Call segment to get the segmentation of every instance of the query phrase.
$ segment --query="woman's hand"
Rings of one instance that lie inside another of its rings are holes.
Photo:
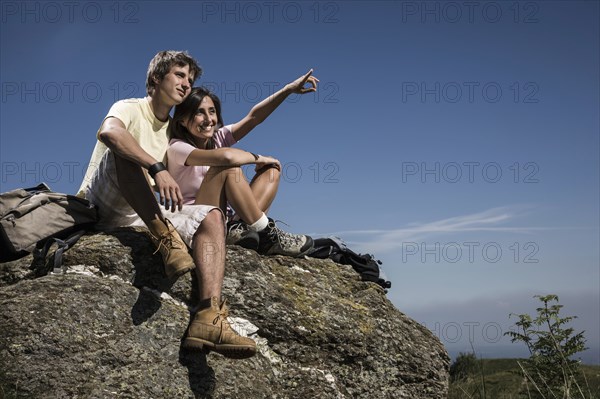
[[[260,155],[259,154],[258,158],[255,163],[256,164],[255,171],[257,171],[263,168],[264,167],[274,167],[279,170],[281,170],[281,166],[280,161],[272,157]]]
[[[312,67],[306,74],[300,77],[287,85],[293,94],[294,93],[303,94],[316,91],[317,89],[317,83],[320,81],[314,76],[312,76],[313,71]],[[311,86],[305,87],[307,83]]]

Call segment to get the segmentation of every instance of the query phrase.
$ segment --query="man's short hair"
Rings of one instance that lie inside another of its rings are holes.
[[[174,65],[183,66],[189,65],[189,71],[191,76],[194,81],[201,76],[202,70],[195,60],[185,51],[179,51],[169,50],[158,52],[150,62],[147,73],[146,88],[147,94],[151,95],[155,86],[154,78],[161,80],[165,77]]]

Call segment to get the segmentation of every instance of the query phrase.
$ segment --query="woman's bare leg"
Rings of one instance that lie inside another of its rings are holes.
[[[266,214],[276,196],[280,180],[281,171],[274,167],[266,166],[259,170],[251,181],[250,186],[259,208]]]
[[[250,225],[262,217],[263,212],[259,206],[249,185],[239,167],[217,167],[213,166],[209,170],[200,187],[196,195],[195,204],[201,204],[217,206],[224,209],[227,200],[243,221]]]
[[[286,233],[275,226],[273,222],[267,219],[263,211],[259,206],[252,190],[239,167],[211,167],[196,195],[195,203],[224,207],[226,198],[243,222],[249,225],[248,228],[259,234],[259,240],[254,240],[257,252],[263,254],[280,254],[290,256],[300,256],[306,253],[313,246],[313,241],[309,236]],[[254,184],[263,187],[261,192],[267,208],[274,197],[280,173],[275,169],[271,180],[268,169],[253,180]],[[264,228],[256,225],[264,222]]]

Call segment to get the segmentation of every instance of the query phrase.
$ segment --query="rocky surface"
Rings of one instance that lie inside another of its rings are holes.
[[[231,306],[231,316],[240,330],[257,340],[259,353],[249,360],[230,360],[213,353],[207,355],[182,349],[181,342],[190,318],[189,308],[194,306],[195,282],[189,273],[171,285],[162,274],[162,262],[143,233],[133,229],[120,229],[109,233],[86,235],[64,257],[65,273],[36,277],[32,256],[0,265],[0,397],[13,398],[400,398],[444,398],[447,394],[449,357],[439,340],[427,329],[398,311],[387,299],[382,289],[374,283],[362,282],[352,269],[326,260],[265,257],[238,247],[228,247],[224,294]]]

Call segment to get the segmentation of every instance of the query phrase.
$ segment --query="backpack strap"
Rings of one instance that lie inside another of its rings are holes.
[[[53,273],[62,273],[62,261],[63,253],[70,248],[85,234],[85,230],[80,230],[75,232],[65,239],[61,239],[54,237],[51,238],[46,241],[43,247],[37,255],[40,259],[45,260],[46,257],[52,245],[55,243],[59,246],[54,252],[53,267]],[[49,271],[49,267],[45,271],[44,275]]]
[[[313,240],[313,247],[306,256],[322,259],[330,258],[332,254],[339,251],[339,247],[333,239],[329,238],[318,238]]]
[[[314,248],[306,255],[311,257],[323,259],[328,258],[337,263],[349,265],[361,276],[362,280],[374,282],[378,284],[387,291],[391,286],[391,283],[381,271],[380,265],[383,263],[370,254],[360,254],[351,250],[341,238],[333,236],[323,238],[314,239]]]

